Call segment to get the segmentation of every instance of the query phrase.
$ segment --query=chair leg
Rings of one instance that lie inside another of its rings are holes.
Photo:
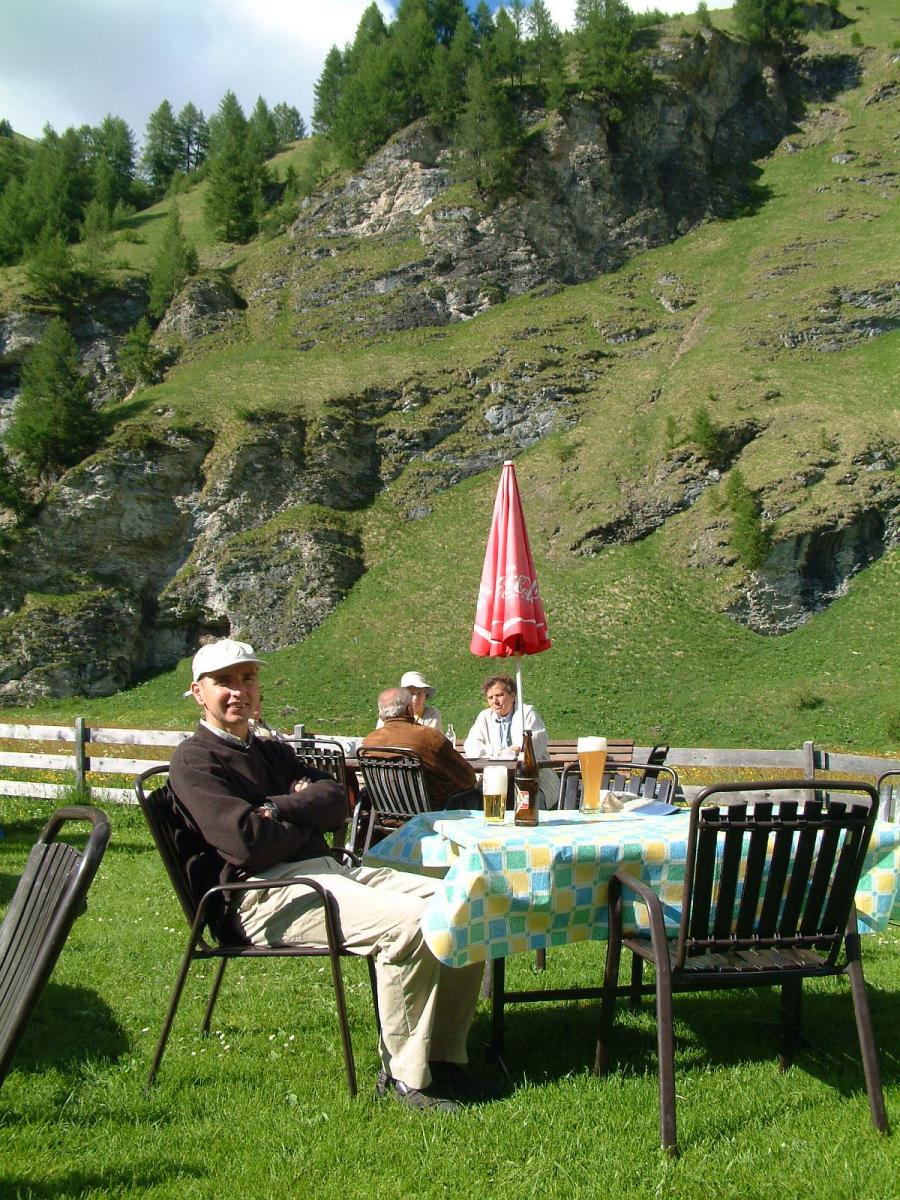
[[[212,988],[207,1003],[201,1029],[202,1035],[208,1035],[213,1011],[218,997],[228,959],[222,958],[217,969]]]
[[[639,1007],[642,996],[643,976],[643,970],[644,962],[640,955],[632,954],[631,974],[630,993],[629,1000],[630,1006],[635,1009]]]
[[[799,1032],[802,989],[802,978],[786,979],[781,986],[781,1043],[779,1057],[779,1068],[783,1072],[789,1069],[793,1062],[796,1044]]]
[[[538,972],[542,972],[546,970],[546,948],[535,950],[535,970]]]
[[[377,979],[374,956],[369,954],[366,959],[368,970],[370,986],[376,1030],[380,1038],[381,1029],[380,1014],[378,1004],[378,998]]]
[[[167,1042],[193,957],[193,940],[189,943],[183,958],[180,970],[163,1025],[145,1088],[145,1093],[149,1092],[155,1080],[166,1046]]]
[[[622,934],[620,917],[621,907],[620,897],[611,904],[608,941],[601,1003],[600,1024],[595,1051],[594,1071],[598,1076],[606,1073],[609,1066],[610,1050],[617,998],[617,989],[622,940]]]
[[[847,954],[847,973],[849,977],[867,1092],[873,1124],[878,1132],[887,1133],[888,1127],[879,1067],[868,1001],[859,950],[859,936],[854,912],[852,919],[852,930],[848,930],[845,942]]]
[[[492,965],[491,1010],[491,1051],[494,1056],[501,1057],[504,1046],[504,1014],[505,992],[505,958],[495,958]]]
[[[351,1096],[357,1096],[357,1082],[352,1044],[346,1008],[345,993],[339,955],[337,949],[331,949],[329,955],[334,990],[348,1087]]]
[[[662,966],[658,959],[656,967],[656,991],[660,1100],[660,1135],[662,1148],[672,1156],[677,1155],[676,1120],[676,1103],[674,1073],[674,1041],[671,978],[665,947],[666,960]]]

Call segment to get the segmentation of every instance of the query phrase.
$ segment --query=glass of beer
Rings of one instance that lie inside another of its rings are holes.
[[[489,824],[503,824],[505,816],[508,782],[508,769],[505,765],[489,764],[484,767],[482,778],[482,787],[484,811],[484,819]]]
[[[577,742],[577,750],[582,777],[583,792],[581,809],[586,812],[598,812],[601,806],[601,789],[607,754],[607,742],[605,737],[580,737]]]

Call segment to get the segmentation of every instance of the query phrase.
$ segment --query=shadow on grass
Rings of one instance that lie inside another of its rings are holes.
[[[140,1190],[154,1188],[175,1180],[183,1180],[187,1176],[196,1179],[205,1178],[205,1172],[177,1162],[167,1169],[149,1164],[146,1168],[96,1171],[73,1171],[63,1174],[54,1173],[52,1179],[35,1180],[25,1175],[7,1174],[4,1181],[4,1197],[27,1197],[31,1200],[41,1200],[45,1197],[59,1200],[63,1197],[79,1197],[89,1195],[132,1195]]]
[[[13,1069],[25,1072],[38,1072],[51,1067],[68,1073],[79,1064],[100,1057],[113,1062],[129,1049],[129,1041],[106,1002],[93,989],[55,984],[51,981],[46,986],[17,1048],[12,1063]]]
[[[779,1054],[779,990],[762,988],[707,994],[682,994],[674,997],[676,1073],[720,1067],[735,1067],[749,1063],[774,1064]],[[514,1005],[506,1009],[504,1061],[513,1079],[554,1080],[592,1070],[600,1010],[599,1002]],[[832,992],[804,992],[802,1026],[805,1043],[797,1047],[793,1069],[808,1073],[847,1097],[864,1092],[865,1086],[849,984],[845,982]],[[629,1074],[658,1071],[655,1002],[648,996],[637,1010],[619,1004],[614,1029],[612,1071]],[[883,1082],[886,1088],[900,1082],[900,1056],[894,1048],[894,1032],[900,1023],[900,995],[866,984]],[[489,1016],[480,1012],[472,1031],[473,1057],[486,1054],[491,1032]]]

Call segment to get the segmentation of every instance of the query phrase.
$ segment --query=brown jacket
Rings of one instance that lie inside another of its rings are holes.
[[[380,746],[393,746],[411,750],[421,758],[430,796],[435,808],[439,809],[449,797],[476,787],[477,778],[474,769],[453,747],[446,737],[435,729],[419,725],[410,718],[405,716],[387,719],[382,727],[369,734],[363,741],[363,748],[376,748]]]

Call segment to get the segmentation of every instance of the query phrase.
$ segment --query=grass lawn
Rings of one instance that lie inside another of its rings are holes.
[[[230,965],[208,1041],[197,1036],[211,966],[194,968],[156,1088],[148,1099],[142,1089],[185,938],[184,922],[138,811],[112,810],[113,838],[92,890],[0,1094],[0,1195],[22,1199],[127,1196],[256,1199],[273,1195],[331,1197],[621,1197],[818,1197],[880,1200],[896,1193],[897,1137],[879,1138],[870,1123],[847,984],[836,980],[809,988],[804,1027],[817,1048],[801,1055],[790,1073],[778,1074],[775,1034],[757,1022],[777,1019],[778,996],[764,991],[676,998],[680,1159],[669,1162],[659,1149],[653,1005],[619,1017],[616,1071],[602,1082],[590,1074],[597,1009],[590,1004],[511,1007],[507,1017],[507,1060],[515,1087],[507,1099],[453,1116],[423,1116],[371,1098],[377,1062],[366,967],[351,960],[345,968],[361,1093],[354,1101],[346,1093],[327,965],[318,960]],[[900,936],[895,929],[864,941],[865,964],[891,1124],[900,1122],[900,1063],[896,1035],[900,1013]],[[0,904],[5,904],[50,805],[0,800]],[[601,975],[604,945],[554,949],[549,955],[548,986]],[[484,1004],[471,1031],[472,1058],[483,1063],[490,1025]],[[508,964],[509,986],[524,986],[533,962],[523,955]]]

